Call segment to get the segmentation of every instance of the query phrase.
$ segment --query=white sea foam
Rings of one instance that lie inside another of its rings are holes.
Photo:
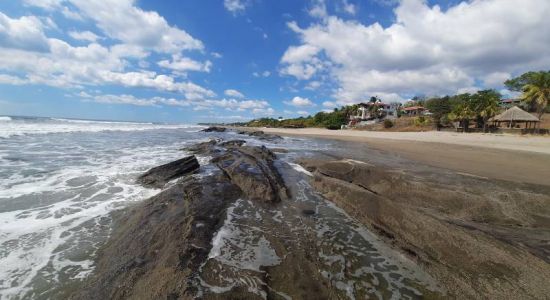
[[[66,133],[77,132],[91,132],[114,131],[138,131],[160,129],[186,129],[201,128],[201,126],[186,124],[163,124],[104,121],[76,120],[66,119],[13,119],[9,117],[0,117],[4,118],[0,124],[0,138],[7,138],[15,136],[34,134]]]
[[[11,121],[12,119],[11,117],[5,116],[0,116],[0,122],[7,121]]]
[[[70,140],[68,145],[58,145],[47,139],[36,142],[29,138],[29,142],[7,141],[0,144],[0,204],[0,294],[7,299],[31,297],[37,293],[36,288],[59,285],[66,277],[76,280],[83,278],[93,270],[93,254],[109,234],[110,226],[109,213],[132,202],[149,198],[160,190],[147,189],[135,184],[136,176],[151,167],[182,157],[183,153],[177,150],[185,143],[173,138],[174,144],[141,146],[141,138],[137,137],[135,141],[113,141],[92,140],[85,144]],[[62,138],[54,141],[67,141]]]

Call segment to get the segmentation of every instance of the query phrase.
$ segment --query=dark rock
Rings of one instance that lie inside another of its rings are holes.
[[[194,172],[199,169],[200,166],[195,156],[193,155],[179,160],[174,161],[167,164],[156,167],[151,169],[139,177],[137,180],[138,183],[146,187],[158,188],[162,188],[169,181],[177,178]]]
[[[116,230],[106,245],[101,248],[94,273],[80,290],[73,295],[71,299],[169,299],[174,297],[178,299],[191,299],[196,297],[192,284],[193,276],[207,258],[211,248],[211,240],[225,219],[227,207],[241,196],[241,190],[229,181],[227,177],[220,173],[202,179],[188,178],[129,210],[117,223]]]
[[[276,153],[288,153],[289,151],[287,149],[283,148],[271,148],[272,151]]]
[[[209,153],[215,152],[215,146],[222,140],[218,139],[211,139],[211,140],[204,142],[198,143],[188,147],[183,148],[182,150],[191,152],[197,154],[211,154]]]
[[[240,147],[242,146],[247,142],[243,140],[229,140],[231,141],[226,141],[219,144],[219,146],[227,148],[234,147]]]
[[[247,135],[253,137],[255,137],[261,140],[271,141],[275,141],[283,139],[281,136],[273,134],[268,134],[262,131],[240,131],[237,133]]]
[[[224,127],[211,126],[213,127],[209,127],[200,131],[204,132],[224,132],[228,129]]]
[[[214,158],[213,162],[226,173],[233,183],[240,187],[243,192],[252,200],[268,202],[278,202],[288,198],[288,191],[280,174],[274,165],[275,154],[264,146],[259,147],[245,146],[238,148],[231,148],[224,154]]]
[[[305,216],[310,216],[315,214],[315,211],[311,209],[304,209],[303,211],[302,209],[302,214],[307,215]]]

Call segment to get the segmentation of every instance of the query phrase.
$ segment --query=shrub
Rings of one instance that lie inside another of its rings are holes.
[[[391,120],[387,119],[385,119],[383,123],[384,128],[391,128],[395,125],[394,124]]]
[[[420,126],[429,125],[431,120],[423,116],[419,116],[414,119],[414,122],[415,126]]]

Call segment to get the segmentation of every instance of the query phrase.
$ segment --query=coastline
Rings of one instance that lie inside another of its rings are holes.
[[[549,137],[540,137],[468,133],[467,134],[431,131],[427,132],[381,132],[346,130],[331,130],[315,128],[297,129],[269,128],[255,128],[239,127],[238,130],[261,130],[265,132],[285,136],[328,139],[362,143],[369,148],[391,153],[410,160],[435,167],[449,169],[460,174],[531,184],[550,185],[550,141]]]

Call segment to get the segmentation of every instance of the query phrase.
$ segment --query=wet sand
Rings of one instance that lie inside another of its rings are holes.
[[[396,154],[401,157],[428,165],[452,170],[460,174],[534,184],[550,185],[550,137],[532,137],[505,135],[481,134],[468,134],[441,132],[426,132],[402,133],[355,131],[351,130],[339,131],[334,131],[322,129],[299,129],[257,128],[266,132],[289,136],[313,137],[366,143],[371,148]]]

